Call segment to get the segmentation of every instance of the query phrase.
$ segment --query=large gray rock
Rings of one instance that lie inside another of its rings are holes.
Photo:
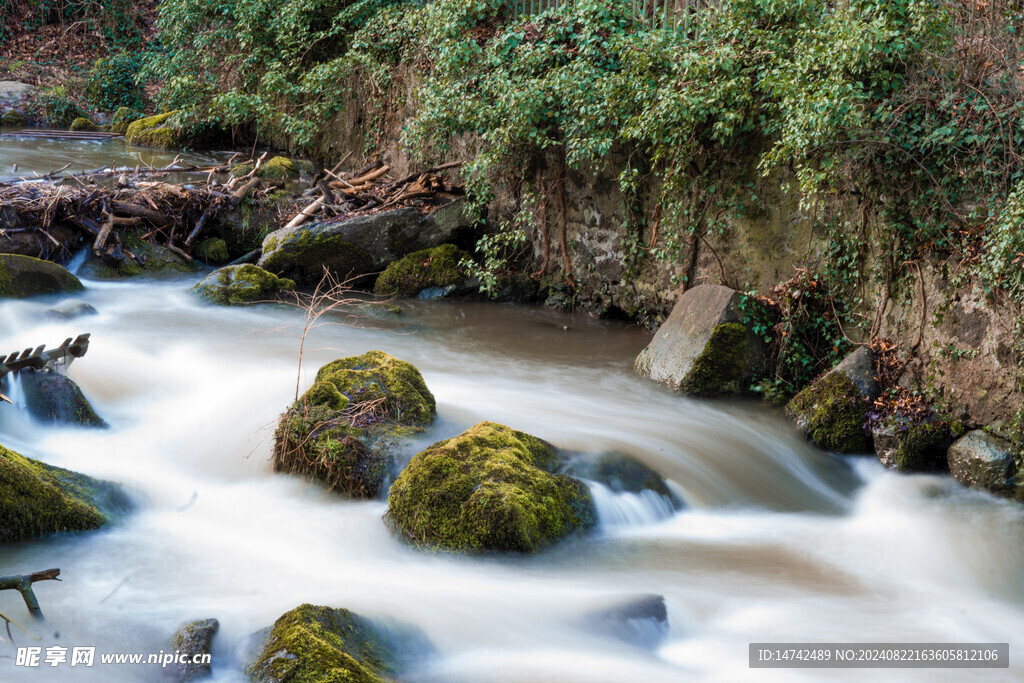
[[[219,628],[219,623],[217,619],[205,619],[187,623],[181,626],[171,638],[171,650],[188,655],[207,655],[211,653],[213,639]],[[211,674],[211,666],[207,663],[193,661],[192,657],[187,657],[188,661],[176,665],[175,678],[180,681],[193,681]]]
[[[742,325],[739,307],[740,293],[730,288],[718,285],[700,285],[685,292],[651,342],[637,357],[634,367],[637,372],[685,394],[708,396],[742,393],[752,377],[765,364],[765,349],[762,340]]]
[[[1017,459],[1013,443],[1008,440],[983,430],[974,430],[966,434],[951,445],[947,455],[951,475],[960,483],[967,487],[986,490],[999,495],[1012,495],[1016,481],[1022,474],[1018,469]]]
[[[412,252],[459,240],[459,233],[470,228],[470,223],[463,216],[462,202],[456,202],[424,217],[414,208],[403,208],[337,222],[315,222],[291,228],[282,228],[267,235],[263,242],[259,267],[306,284],[319,282],[325,266],[337,277],[345,279],[377,272],[392,262]]]
[[[55,263],[28,256],[12,254],[0,254],[0,298],[23,298],[31,296],[65,292],[82,291],[84,287],[77,277],[61,266]]]
[[[38,88],[29,84],[15,81],[4,80],[0,82],[0,107],[15,107],[23,103],[28,96]]]
[[[107,427],[106,423],[95,411],[76,383],[61,373],[48,369],[37,371],[29,369],[19,371],[25,393],[27,411],[38,420],[44,422],[92,427]]]
[[[870,348],[863,345],[850,354],[830,372],[842,374],[854,384],[862,395],[872,401],[881,395],[882,390],[877,380],[877,361],[876,356]]]

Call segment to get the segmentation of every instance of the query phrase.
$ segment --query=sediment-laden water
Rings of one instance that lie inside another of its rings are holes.
[[[1014,668],[977,675],[978,680],[1019,680],[1024,674],[1024,513],[1020,507],[960,488],[944,476],[890,474],[872,459],[839,459],[809,447],[778,413],[748,403],[701,401],[677,397],[632,374],[631,361],[650,336],[637,328],[534,308],[482,303],[408,302],[394,321],[365,320],[366,329],[333,324],[316,329],[307,344],[301,389],[325,361],[378,348],[417,365],[437,399],[439,419],[417,445],[454,435],[480,420],[498,421],[576,451],[624,450],[662,473],[687,506],[675,510],[657,496],[620,494],[594,484],[602,526],[533,557],[463,557],[418,552],[391,537],[382,521],[385,502],[349,502],[298,479],[272,474],[268,460],[275,420],[295,396],[302,312],[280,304],[234,309],[206,306],[187,292],[192,281],[93,283],[82,296],[100,315],[57,323],[39,316],[52,301],[0,301],[0,345],[15,350],[91,331],[91,350],[68,371],[112,428],[98,431],[38,427],[6,405],[0,406],[0,442],[33,458],[125,484],[139,504],[127,521],[103,531],[0,546],[0,575],[60,567],[64,581],[35,584],[47,621],[28,625],[46,645],[96,646],[99,652],[159,652],[181,622],[209,616],[222,621],[213,652],[215,681],[241,681],[240,655],[250,635],[304,601],[416,624],[438,652],[413,664],[403,678],[410,681],[671,681],[860,680],[966,681],[971,671],[760,671],[747,669],[747,643],[766,641],[957,642],[1010,641]],[[670,628],[621,639],[595,629],[594,612],[647,593],[665,596]],[[0,658],[0,681],[153,681],[160,673],[144,666],[26,669]],[[2,591],[0,612],[25,617],[18,593]]]

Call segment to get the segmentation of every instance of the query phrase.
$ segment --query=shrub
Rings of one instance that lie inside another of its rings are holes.
[[[88,77],[86,88],[87,96],[90,102],[99,109],[105,111],[113,111],[121,107],[126,107],[137,110],[143,108],[143,100],[141,90],[135,81],[142,66],[137,55],[125,52],[118,52],[96,61]]]

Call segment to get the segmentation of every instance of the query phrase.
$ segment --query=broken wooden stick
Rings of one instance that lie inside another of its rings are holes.
[[[305,220],[317,212],[324,204],[325,198],[322,196],[308,205],[287,224],[285,228],[292,228],[302,224]]]
[[[0,590],[19,590],[31,615],[36,618],[43,617],[38,601],[32,589],[32,584],[37,581],[48,580],[54,580],[61,581],[58,577],[60,573],[59,567],[30,574],[0,577]]]

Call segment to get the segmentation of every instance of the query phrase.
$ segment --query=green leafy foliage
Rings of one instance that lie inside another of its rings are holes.
[[[136,54],[125,52],[117,52],[96,61],[87,79],[86,88],[87,97],[92,104],[102,111],[112,111],[125,107],[135,110],[141,110],[144,106],[141,90],[137,84],[136,79],[141,68],[141,61]]]
[[[0,46],[16,35],[47,25],[77,22],[84,22],[91,28],[93,33],[101,37],[108,48],[128,49],[140,47],[142,40],[142,18],[139,6],[131,0],[99,0],[95,1],[79,0],[0,0]]]

